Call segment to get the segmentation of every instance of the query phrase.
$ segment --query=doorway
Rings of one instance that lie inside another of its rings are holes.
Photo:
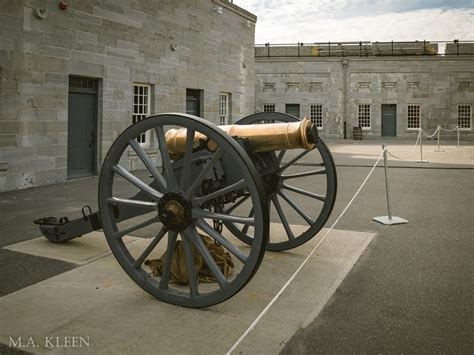
[[[382,137],[397,137],[396,122],[396,104],[382,104]]]
[[[285,107],[285,112],[288,114],[290,114],[297,117],[300,117],[300,105],[298,104],[286,104]]]
[[[196,116],[201,117],[202,112],[201,111],[202,90],[192,89],[186,89],[186,113],[189,114]]]
[[[97,114],[98,92],[98,80],[94,79],[79,77],[70,77],[69,84],[68,117],[68,135],[67,168],[67,175],[68,179],[90,176],[96,174],[97,148]]]

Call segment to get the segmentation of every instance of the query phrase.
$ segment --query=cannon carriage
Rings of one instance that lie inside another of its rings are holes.
[[[267,112],[250,115],[229,126],[217,126],[198,117],[182,114],[160,114],[140,121],[125,130],[113,143],[104,160],[99,178],[98,213],[83,208],[83,217],[76,220],[45,218],[36,221],[44,235],[53,242],[63,242],[94,230],[102,228],[113,254],[125,272],[142,288],[162,301],[187,307],[205,307],[219,303],[233,296],[249,282],[257,270],[266,250],[282,251],[294,248],[313,238],[323,227],[330,215],[336,198],[337,180],[335,166],[328,148],[318,135],[316,127],[306,118],[302,120],[283,113]],[[209,241],[220,247],[232,260],[233,272],[226,273],[209,249]],[[156,148],[144,148],[137,141],[137,137],[147,133],[155,143]],[[186,270],[186,282],[175,282],[172,269],[177,266]],[[152,273],[149,266],[153,255],[161,255],[159,273]],[[270,221],[282,224],[283,237],[276,238],[276,234],[270,232]],[[207,283],[200,282],[199,270],[204,264],[213,282]],[[142,238],[141,243],[125,243],[127,234]],[[295,196],[304,201],[301,205],[297,203]],[[130,163],[132,156],[136,158],[134,163]]]

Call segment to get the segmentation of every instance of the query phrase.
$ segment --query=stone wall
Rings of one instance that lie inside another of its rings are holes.
[[[320,133],[325,137],[343,138],[344,121],[346,122],[347,137],[351,137],[352,127],[358,124],[358,104],[371,104],[371,128],[364,131],[364,137],[381,137],[381,104],[397,104],[397,137],[415,137],[417,130],[407,129],[407,105],[412,104],[420,104],[421,127],[427,131],[434,130],[439,124],[446,128],[454,128],[457,124],[457,113],[458,105],[471,105],[471,114],[474,109],[474,75],[473,56],[460,56],[438,57],[434,56],[408,57],[299,58],[256,58],[256,111],[263,111],[264,104],[275,104],[276,111],[285,112],[285,104],[300,104],[300,114],[310,116],[310,105],[321,104],[323,108],[323,128]],[[461,130],[461,139],[474,140],[474,122],[471,117],[471,129]]]
[[[0,10],[0,191],[4,191],[60,182],[67,180],[68,85],[70,76],[82,76],[99,79],[98,145],[97,172],[108,148],[121,131],[131,124],[132,102],[132,86],[134,82],[152,84],[152,113],[169,112],[186,112],[186,88],[204,90],[203,117],[218,123],[219,92],[232,93],[231,113],[234,120],[253,112],[255,80],[254,49],[255,16],[224,0],[188,0],[184,1],[156,0],[106,0],[98,2],[91,0],[66,1],[68,8],[64,10],[58,8],[58,1],[46,0],[3,0]]]

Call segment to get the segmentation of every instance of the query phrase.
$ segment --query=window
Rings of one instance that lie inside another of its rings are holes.
[[[133,84],[133,109],[132,122],[135,123],[141,120],[150,115],[150,98],[151,86],[147,84]],[[140,144],[148,146],[149,144],[149,132],[141,134],[137,139]]]
[[[419,129],[420,127],[420,105],[408,105],[407,112],[407,128],[410,129]]]
[[[219,98],[219,124],[221,125],[225,125],[231,123],[229,122],[230,106],[229,102],[230,100],[230,94],[228,93],[220,93]]]
[[[471,105],[459,105],[458,108],[458,125],[460,129],[471,129],[472,107]]]
[[[371,106],[370,104],[362,104],[358,106],[358,126],[363,128],[364,129],[370,129],[371,125],[371,116],[370,112]]]
[[[275,112],[275,104],[264,104],[263,107],[263,112]]]
[[[311,105],[310,108],[310,114],[311,122],[316,125],[317,128],[323,128],[322,113],[322,105]]]

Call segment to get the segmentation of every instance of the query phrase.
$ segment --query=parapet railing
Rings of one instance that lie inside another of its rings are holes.
[[[255,58],[286,57],[357,57],[380,56],[447,56],[474,55],[474,41],[463,41],[456,39],[452,41],[429,41],[425,40],[421,41],[402,42],[398,41],[382,42],[359,41],[353,42],[323,42],[305,43],[301,42],[286,44],[256,44],[255,49]]]

